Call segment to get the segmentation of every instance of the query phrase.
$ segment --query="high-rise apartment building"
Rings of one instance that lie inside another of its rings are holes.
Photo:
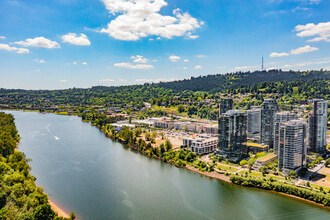
[[[313,109],[308,118],[308,150],[312,152],[320,153],[325,152],[327,143],[326,142],[327,119],[327,115],[328,105],[327,101],[320,99],[314,99],[313,102]]]
[[[257,107],[251,107],[251,109],[246,111],[247,115],[247,137],[250,138],[258,138],[260,135],[261,117],[261,109]]]
[[[268,147],[273,148],[274,140],[273,142],[274,136],[274,131],[275,115],[279,110],[279,109],[278,105],[275,99],[265,99],[262,105],[261,110],[261,123],[260,142],[270,146]]]
[[[230,110],[220,116],[219,121],[219,150],[221,154],[225,154],[231,157],[239,157],[247,153],[247,148],[243,143],[247,141],[247,117],[246,113],[245,113],[240,110]]]
[[[223,98],[222,100],[221,98],[220,105],[220,115],[221,115],[227,112],[228,111],[233,109],[234,104],[233,99],[229,98]]]
[[[292,113],[288,111],[282,111],[284,112],[279,112],[275,114],[274,133],[274,147],[273,145],[274,150],[274,154],[275,154],[278,156],[284,152],[279,152],[280,147],[279,144],[279,132],[281,123],[289,121],[297,118],[296,114]],[[281,149],[283,149],[282,147]]]
[[[279,136],[280,148],[284,147],[283,148],[283,154],[279,154],[279,169],[283,171],[284,173],[288,173],[292,170],[296,170],[302,167],[306,156],[305,143],[305,137],[306,123],[302,120],[292,120],[290,121],[281,123],[279,131]]]

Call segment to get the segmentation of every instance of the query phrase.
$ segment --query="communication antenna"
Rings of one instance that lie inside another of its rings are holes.
[[[264,59],[262,55],[262,64],[261,67],[263,71],[264,69]]]

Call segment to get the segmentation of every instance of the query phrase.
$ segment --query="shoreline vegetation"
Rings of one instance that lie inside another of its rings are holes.
[[[53,203],[49,202],[49,198],[44,192],[42,187],[37,186],[35,182],[36,178],[30,174],[31,167],[29,165],[30,159],[27,159],[24,153],[17,150],[17,148],[20,138],[15,124],[13,115],[0,112],[0,219],[24,219],[47,220],[61,220],[76,219],[73,211],[70,216],[65,213]],[[58,208],[55,211],[55,206]]]
[[[52,208],[58,215],[60,217],[66,218],[70,218],[70,215],[62,208],[57,204],[53,202],[49,199],[48,202]]]
[[[153,147],[150,143],[146,143],[143,139],[137,138],[141,134],[139,130],[138,134],[137,132],[125,126],[118,134],[112,125],[106,125],[99,128],[104,134],[114,141],[117,141],[129,147],[134,150],[138,151],[145,155],[176,166],[180,168],[184,168],[194,172],[208,177],[213,178],[230,183],[247,187],[251,187],[264,190],[271,192],[276,192],[287,196],[296,198],[300,200],[308,201],[314,204],[319,205],[330,209],[330,195],[324,191],[320,192],[311,189],[299,187],[294,185],[282,182],[272,178],[267,179],[265,178],[257,178],[242,174],[234,173],[236,174],[222,173],[215,171],[214,165],[208,166],[203,161],[199,161],[196,165],[196,158],[199,156],[185,149],[175,150],[171,150],[172,145],[165,140],[165,144],[161,144],[159,148]]]
[[[243,174],[230,174],[216,170],[212,167],[205,166],[207,164],[197,163],[199,164],[194,163],[197,155],[186,150],[172,150],[172,145],[170,142],[164,144],[158,148],[153,146],[149,143],[147,143],[141,138],[137,138],[140,134],[135,131],[128,128],[128,127],[116,134],[114,127],[108,124],[100,126],[92,121],[94,120],[81,120],[84,122],[90,122],[91,125],[96,127],[109,138],[113,141],[119,142],[124,145],[147,156],[173,165],[179,168],[183,168],[207,177],[220,180],[229,183],[246,187],[254,188],[259,190],[263,190],[293,198],[319,206],[330,210],[330,196],[310,189],[301,188],[296,186],[290,185],[290,189],[295,189],[292,191],[286,191],[277,189],[277,190],[267,187],[269,180],[258,178],[243,176]],[[52,209],[56,211],[59,217],[66,218],[71,217],[65,211],[55,204],[50,201],[49,203],[52,205]],[[246,183],[247,179],[244,178],[247,178],[253,182],[263,181],[262,184],[256,184]],[[284,185],[289,185],[274,180],[270,180]],[[67,114],[77,116],[81,118],[80,114]],[[311,191],[311,195],[307,196],[305,195]],[[304,193],[293,193],[299,191]],[[237,181],[243,178],[244,181]],[[22,111],[22,109],[18,109],[17,110]]]

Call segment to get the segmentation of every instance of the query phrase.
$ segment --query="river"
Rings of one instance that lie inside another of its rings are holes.
[[[21,137],[18,149],[26,154],[31,160],[30,164],[32,168],[31,172],[37,179],[37,185],[42,186],[52,201],[64,208],[69,212],[73,210],[80,219],[222,219],[330,219],[330,213],[328,209],[273,193],[239,186],[208,178],[184,169],[180,169],[173,166],[145,156],[107,138],[96,128],[82,122],[80,118],[75,116],[63,116],[52,114],[42,114],[35,112],[5,111],[14,115],[17,128]]]

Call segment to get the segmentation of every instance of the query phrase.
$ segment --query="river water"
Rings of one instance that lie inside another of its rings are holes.
[[[21,138],[19,150],[24,152],[31,160],[32,173],[37,179],[37,185],[42,186],[52,201],[69,211],[74,211],[80,219],[227,219],[231,220],[240,219],[330,219],[330,210],[280,195],[264,191],[237,186],[206,177],[147,157],[107,138],[96,128],[82,122],[80,118],[73,116],[63,116],[51,114],[42,114],[35,112],[5,111],[14,115],[16,124]]]

